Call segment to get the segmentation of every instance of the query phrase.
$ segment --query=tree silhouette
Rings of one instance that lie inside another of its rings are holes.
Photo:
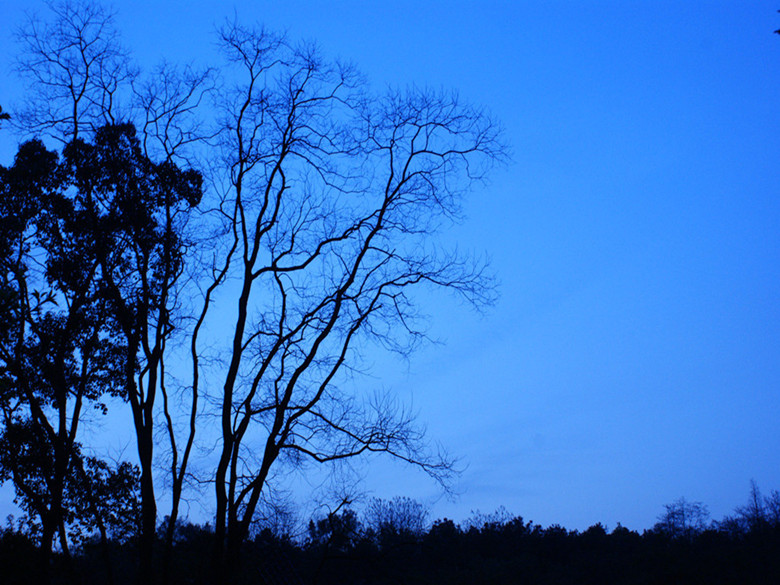
[[[363,393],[348,382],[364,368],[363,353],[371,345],[406,355],[426,338],[416,301],[420,288],[447,289],[479,308],[494,300],[493,283],[482,262],[440,248],[432,236],[459,216],[460,198],[506,156],[499,126],[481,110],[461,103],[455,94],[414,89],[374,95],[354,68],[327,60],[311,45],[297,45],[280,36],[234,23],[218,33],[226,64],[221,69],[223,85],[210,95],[210,73],[164,67],[154,80],[128,85],[134,74],[127,53],[116,45],[110,13],[90,1],[55,5],[53,24],[31,19],[21,33],[20,71],[30,82],[30,100],[19,116],[20,128],[61,141],[63,161],[36,142],[53,160],[49,175],[57,204],[48,215],[52,234],[34,245],[58,250],[55,279],[27,304],[53,316],[63,290],[77,290],[85,299],[64,304],[88,312],[83,331],[70,343],[73,368],[83,364],[84,377],[102,376],[102,390],[126,399],[134,425],[139,456],[141,505],[140,582],[151,581],[158,496],[155,486],[155,429],[162,420],[166,432],[173,499],[165,534],[170,552],[200,408],[220,421],[202,440],[218,444],[214,469],[206,472],[215,489],[214,568],[229,579],[258,508],[286,467],[305,471],[307,463],[338,465],[360,455],[384,453],[421,469],[445,485],[454,468],[446,454],[430,447],[413,417],[388,394]],[[201,173],[183,169],[198,156],[208,160],[208,191],[197,215],[190,212],[202,195]],[[211,128],[199,121],[199,106],[212,94],[214,115]],[[138,104],[138,124],[122,122],[127,103]],[[73,469],[77,427],[73,427],[66,460]],[[12,304],[23,287],[12,283],[4,295]],[[188,393],[189,401],[171,399],[169,387]],[[82,352],[87,338],[97,345],[94,354]],[[34,237],[31,215],[24,236]],[[40,346],[36,359],[52,354]],[[4,217],[26,217],[21,209]],[[173,375],[165,365],[179,364]]]
[[[280,37],[232,24],[220,33],[227,59],[237,70],[237,85],[221,93],[224,192],[220,192],[224,255],[214,274],[233,273],[238,282],[231,305],[237,309],[218,397],[221,403],[221,450],[216,472],[216,519],[217,555],[233,566],[260,498],[278,462],[300,465],[308,461],[332,463],[370,452],[382,452],[418,466],[439,479],[452,471],[448,459],[429,453],[411,418],[385,397],[358,400],[342,388],[344,372],[360,365],[358,347],[372,342],[405,354],[422,338],[411,291],[424,285],[449,289],[478,306],[491,300],[492,289],[481,265],[437,249],[430,236],[457,214],[460,194],[503,156],[497,125],[480,111],[461,104],[455,95],[412,90],[374,99],[353,70],[326,62],[312,47],[294,47]]]
[[[689,502],[683,497],[674,502],[664,506],[665,510],[659,517],[654,529],[659,531],[673,538],[691,539],[706,529],[709,518],[707,507],[700,502]]]
[[[19,126],[27,133],[39,136],[47,135],[64,144],[81,137],[82,133],[93,133],[98,127],[120,121],[121,98],[123,90],[135,74],[130,65],[128,54],[117,41],[117,32],[114,26],[113,14],[98,3],[87,0],[52,2],[48,7],[53,18],[48,22],[30,13],[25,24],[17,30],[17,39],[20,49],[16,65],[17,72],[26,80],[31,91],[26,94],[26,100],[18,115]]]
[[[59,532],[62,550],[69,551],[65,526],[70,513],[63,502],[79,451],[77,436],[84,409],[89,405],[102,408],[101,397],[120,394],[117,338],[109,326],[109,311],[99,283],[97,258],[86,245],[83,233],[84,217],[70,189],[74,178],[67,156],[63,161],[37,141],[22,144],[11,169],[0,169],[0,215],[4,216],[0,253],[3,320],[0,338],[0,404],[3,420],[1,463],[4,478],[11,478],[23,508],[41,521],[40,544],[46,568],[54,534]]]
[[[7,307],[1,356],[6,390],[1,404],[5,419],[2,464],[29,511],[35,511],[43,523],[42,550],[50,550],[51,535],[59,529],[63,549],[67,550],[63,497],[74,471],[78,450],[77,434],[85,402],[101,406],[100,397],[109,393],[129,401],[136,421],[143,418],[155,388],[135,385],[140,349],[154,357],[162,351],[148,342],[150,337],[161,344],[155,332],[166,329],[167,286],[181,269],[182,252],[174,231],[179,211],[197,202],[200,196],[200,175],[181,171],[169,163],[156,165],[143,155],[132,125],[99,128],[92,144],[77,138],[65,147],[62,162],[38,142],[23,144],[13,167],[2,173],[2,204],[5,214],[3,251],[4,295]],[[142,551],[154,537],[157,527],[153,493],[145,498]],[[151,469],[153,439],[150,427],[140,458],[146,469]],[[141,489],[149,489],[151,479],[142,473]]]
[[[171,528],[176,522],[187,466],[194,440],[194,418],[197,407],[197,382],[192,386],[191,425],[181,447],[178,443],[168,405],[167,388],[164,383],[164,345],[175,328],[176,281],[182,273],[180,230],[183,224],[180,187],[188,191],[186,197],[199,198],[200,175],[181,173],[174,161],[180,160],[182,149],[199,138],[198,125],[193,119],[193,107],[200,102],[208,74],[163,66],[152,79],[138,80],[128,54],[118,43],[112,13],[94,1],[79,0],[51,5],[53,20],[46,21],[31,17],[17,35],[22,49],[16,66],[31,88],[19,118],[19,126],[29,133],[47,135],[79,152],[71,162],[82,167],[78,175],[82,188],[95,193],[115,189],[115,218],[96,218],[97,242],[107,236],[106,249],[94,251],[100,256],[100,274],[114,327],[124,346],[122,384],[133,420],[141,470],[142,524],[140,581],[148,581],[151,572],[152,546],[156,535],[157,503],[154,474],[154,437],[159,395],[166,406],[163,413],[168,429],[172,473]],[[141,139],[120,123],[132,105],[140,114]],[[167,566],[173,535],[167,533],[165,562]],[[125,226],[107,225],[105,220],[129,222]],[[126,253],[118,259],[114,257],[120,249]],[[160,163],[151,163],[154,154]],[[103,157],[99,164],[93,158]]]
[[[375,532],[381,542],[387,543],[400,540],[418,537],[424,533],[427,527],[429,512],[422,504],[408,497],[397,497],[390,500],[375,498],[370,501],[365,512],[365,524]]]

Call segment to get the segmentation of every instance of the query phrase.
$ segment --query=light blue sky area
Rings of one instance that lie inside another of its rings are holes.
[[[664,504],[683,496],[706,503],[718,519],[746,500],[751,477],[765,490],[780,489],[780,69],[780,4],[767,1],[541,1],[533,2],[237,2],[237,18],[318,42],[327,53],[355,61],[376,87],[413,85],[458,89],[463,100],[487,107],[504,125],[514,161],[466,203],[467,221],[444,236],[464,249],[487,253],[501,284],[501,301],[482,318],[449,300],[432,302],[432,335],[448,342],[419,351],[407,366],[382,361],[375,382],[409,397],[431,434],[466,464],[457,502],[437,501],[433,515],[465,519],[471,510],[490,511],[501,505],[529,520],[580,529],[599,521],[639,529],[651,526]],[[213,62],[213,27],[233,12],[224,2],[139,1],[117,5],[119,29],[145,69],[159,60]],[[433,502],[437,488],[414,472],[378,464],[369,468],[367,486],[380,496],[409,495]],[[7,67],[14,49],[6,34],[22,13],[7,3],[2,8],[0,105],[11,112],[21,93]],[[14,147],[4,129],[0,151],[7,165]]]

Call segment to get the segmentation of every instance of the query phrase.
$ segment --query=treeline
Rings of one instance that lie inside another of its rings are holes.
[[[723,520],[707,522],[706,506],[682,499],[666,506],[654,527],[640,533],[619,525],[611,530],[599,523],[581,532],[554,525],[547,528],[501,510],[489,515],[476,514],[462,525],[445,518],[427,524],[427,512],[421,504],[407,498],[372,501],[360,515],[348,506],[310,521],[301,534],[293,534],[289,529],[258,526],[246,542],[234,582],[271,585],[427,584],[434,583],[555,584],[559,583],[600,584],[702,583],[713,584],[778,583],[780,577],[780,494],[776,491],[764,498],[753,483],[748,503]],[[136,543],[131,539],[101,544],[97,539],[87,539],[71,557],[56,556],[56,583],[131,583],[135,578]],[[171,583],[207,583],[209,551],[215,534],[211,526],[178,522],[174,528],[176,556]],[[26,535],[8,526],[0,538],[0,564],[5,583],[32,583],[36,572],[36,547]],[[166,526],[160,525],[160,538]]]

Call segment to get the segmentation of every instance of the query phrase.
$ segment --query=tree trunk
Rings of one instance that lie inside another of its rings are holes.
[[[156,535],[156,525],[157,513],[152,472],[152,456],[153,450],[151,432],[139,433],[139,451],[141,466],[141,530],[139,546],[139,568],[138,581],[140,585],[148,585],[154,582],[153,575],[153,564],[154,546]]]

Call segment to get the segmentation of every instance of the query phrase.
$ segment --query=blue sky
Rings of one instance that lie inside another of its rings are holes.
[[[368,75],[374,87],[414,85],[457,89],[464,100],[487,107],[503,124],[513,152],[512,162],[466,202],[467,220],[444,236],[462,248],[489,255],[501,285],[501,300],[484,317],[446,299],[431,303],[431,334],[447,343],[424,348],[407,364],[379,361],[375,380],[409,400],[432,436],[464,462],[457,501],[438,499],[436,487],[413,472],[376,463],[367,469],[366,486],[378,496],[411,495],[433,505],[433,515],[465,519],[472,510],[490,511],[501,505],[529,520],[581,529],[597,522],[639,529],[651,526],[663,505],[683,496],[706,503],[717,519],[745,501],[752,478],[766,491],[780,488],[780,98],[779,4],[764,1],[418,2],[240,2],[145,0],[114,4],[124,41],[147,70],[160,60],[214,62],[213,28],[231,15],[319,43],[326,53],[349,59]],[[15,49],[7,32],[21,20],[22,10],[5,2],[0,9],[0,104],[11,113],[22,92],[9,68]],[[9,164],[16,142],[5,130],[0,137],[0,163]]]

